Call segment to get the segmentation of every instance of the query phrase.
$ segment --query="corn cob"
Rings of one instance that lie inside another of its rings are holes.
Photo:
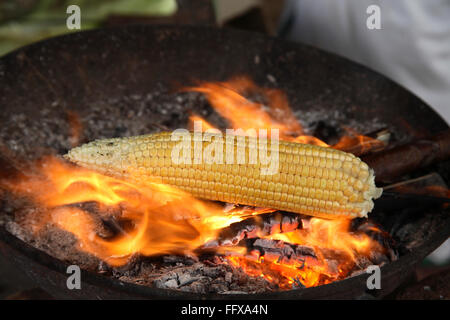
[[[97,140],[72,149],[64,157],[79,165],[114,177],[142,182],[156,179],[162,183],[174,186],[200,198],[276,209],[326,218],[347,218],[364,217],[374,208],[372,199],[381,196],[382,189],[375,186],[373,171],[356,156],[338,150],[311,145],[280,141],[278,147],[279,164],[277,174],[262,174],[260,170],[263,166],[258,158],[255,164],[250,164],[249,158],[255,144],[251,144],[253,138],[245,137],[245,144],[240,144],[234,139],[229,150],[229,141],[224,139],[220,147],[224,154],[230,150],[235,152],[244,145],[245,151],[245,164],[196,163],[195,143],[200,141],[203,151],[211,142],[211,136],[205,134],[198,136],[188,133],[192,137],[189,164],[177,164],[172,161],[172,150],[179,141],[172,141],[170,132],[131,137]],[[268,151],[272,153],[271,146],[268,142]]]

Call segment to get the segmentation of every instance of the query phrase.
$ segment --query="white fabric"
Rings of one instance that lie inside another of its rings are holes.
[[[286,0],[284,15],[285,20],[289,15],[294,16],[293,24],[287,35],[288,39],[303,42],[338,54],[363,64],[387,76],[407,88],[434,108],[450,124],[450,0]],[[366,26],[366,21],[369,16],[366,12],[368,5],[378,5],[381,10],[381,30],[369,30]]]

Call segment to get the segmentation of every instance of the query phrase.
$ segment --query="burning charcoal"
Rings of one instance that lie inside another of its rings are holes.
[[[155,274],[157,274],[160,269],[160,266],[152,262],[151,262],[147,259],[141,263],[140,274],[140,276],[145,277],[143,278],[150,279],[152,276],[153,278]]]
[[[14,220],[10,219],[5,219],[5,227],[7,231],[12,233],[16,235],[20,239],[24,241],[29,242],[36,241],[35,236],[33,234],[39,224],[36,223],[40,220],[34,220],[33,217],[36,211],[40,212],[40,210],[33,209],[29,210],[25,209],[26,210],[19,210],[16,212],[16,216]],[[30,219],[26,219],[27,215]],[[29,212],[32,216],[29,217]]]
[[[171,289],[178,288],[178,284],[176,280],[174,279],[170,279],[172,280],[169,280],[164,283],[164,287]]]
[[[257,239],[253,241],[249,240],[245,242],[249,252],[254,250],[258,251],[260,255],[266,257],[270,254],[274,254],[274,255],[279,257],[279,259],[285,258],[290,259],[300,258],[306,256],[315,258],[316,256],[313,248],[311,247],[300,245],[286,243],[282,241],[278,240],[266,239]]]
[[[162,258],[163,262],[169,264],[177,264],[181,263],[183,265],[190,265],[194,264],[196,260],[195,259],[194,257],[183,256],[177,255],[164,255]]]
[[[211,259],[205,259],[207,260],[203,260],[203,263],[207,266],[214,267],[218,265],[218,263],[214,263],[216,262],[209,260]],[[215,258],[214,260],[216,260]]]
[[[278,255],[280,261],[284,257],[290,258],[294,256],[296,250],[291,246],[283,242],[269,239],[256,239],[251,246],[253,250],[257,250],[261,256],[265,256],[266,257],[270,254],[274,252]]]
[[[383,252],[371,251],[373,252],[370,252],[369,258],[371,262],[372,265],[382,265],[386,263],[390,262],[390,259],[388,255],[387,255]]]
[[[302,245],[297,245],[293,248],[295,249],[295,254],[298,256],[310,256],[314,257],[315,255],[315,253],[314,248],[308,246]]]
[[[223,261],[219,256],[215,255],[213,258],[213,261],[212,262],[217,265],[223,263]]]
[[[113,275],[117,277],[120,276],[135,276],[139,274],[140,270],[141,264],[143,260],[142,256],[138,254],[133,254],[135,255],[130,256],[126,264],[122,266],[116,267],[113,268]]]
[[[232,281],[233,275],[231,272],[227,272],[225,275],[225,281],[229,283],[233,282]]]
[[[228,288],[225,284],[221,283],[215,283],[211,285],[210,292],[218,292],[216,293],[224,292],[228,290]]]
[[[156,287],[160,288],[164,288],[166,287],[166,283],[172,284],[175,282],[178,288],[177,275],[175,272],[171,271],[168,272],[164,273],[161,277],[154,280],[153,283]]]
[[[241,285],[241,286],[245,284],[248,280],[248,275],[242,271],[240,269],[237,273],[237,284]]]
[[[220,270],[222,269],[218,267],[214,268],[209,267],[205,267],[204,269],[203,267],[203,274],[204,274],[209,277],[214,278],[218,277],[219,275],[223,275],[223,270]]]
[[[304,286],[298,278],[294,278],[294,282],[292,286],[292,289],[300,289],[298,288],[302,289],[305,288],[305,284]]]
[[[335,274],[335,275],[339,274],[339,266],[340,264],[338,260],[329,259],[325,259],[325,263],[330,274]]]
[[[188,273],[182,273],[182,274],[178,276],[179,287],[183,286],[191,284],[191,283],[200,279],[199,277],[193,277]]]
[[[242,240],[285,232],[287,232],[303,228],[303,221],[310,218],[298,214],[286,212],[278,212],[267,213],[248,218],[242,221],[231,224],[230,226],[221,230],[216,241],[212,241],[204,245],[205,248],[211,247],[231,245],[236,245]]]
[[[108,273],[112,273],[112,269],[106,262],[102,261],[101,260],[98,266],[98,272],[104,274]]]
[[[353,277],[363,274],[367,273],[366,272],[366,270],[364,269],[360,270],[358,270],[351,272],[351,274],[347,277],[349,278]]]
[[[106,219],[112,217],[116,219],[119,219],[122,215],[122,211],[120,207],[113,206],[109,206],[101,205],[97,202],[93,201],[89,201],[87,202],[81,202],[65,205],[65,207],[75,207],[80,209],[86,212],[90,213],[94,215],[99,215],[102,219]]]
[[[188,286],[185,286],[180,289],[183,290],[195,293],[203,294],[207,293],[207,284],[203,283],[200,281],[196,281],[194,282]]]
[[[386,260],[389,261],[393,261],[397,260],[398,256],[397,245],[394,240],[390,234],[382,230],[380,226],[369,220],[365,220],[356,228],[356,232],[361,232],[367,235],[372,239],[377,241],[383,249],[383,253],[381,253],[373,250],[371,254],[378,255],[373,257],[372,261],[377,265],[376,261],[380,261],[380,263]]]
[[[154,286],[158,288],[165,289],[167,288],[166,283],[169,283],[169,285],[175,281],[175,285],[176,284],[176,280],[167,280],[168,281],[164,282],[160,279],[158,279],[153,282]],[[175,286],[175,287],[176,288],[178,285]],[[169,281],[173,281],[171,282]]]
[[[369,266],[374,264],[370,258],[363,256],[361,256],[357,258],[355,265],[358,269],[362,269],[363,270],[367,268]]]

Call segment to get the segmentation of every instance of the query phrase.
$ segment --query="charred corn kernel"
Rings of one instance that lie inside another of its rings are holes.
[[[267,141],[267,150],[262,150],[252,137],[235,139],[232,146],[226,138],[216,150],[223,150],[223,158],[216,162],[202,162],[203,151],[212,143],[216,143],[211,135],[203,134],[199,139],[191,133],[191,150],[185,152],[181,163],[175,163],[172,158],[173,150],[180,141],[172,141],[172,133],[159,133],[142,136],[97,140],[73,149],[64,157],[81,166],[123,179],[131,179],[139,183],[161,181],[191,193],[195,196],[215,200],[285,210],[327,218],[345,217],[350,218],[366,216],[373,208],[373,199],[381,195],[382,189],[375,187],[373,171],[356,156],[341,151],[323,147],[280,141],[278,152],[278,171],[271,174],[262,174],[262,169],[269,166],[266,162],[262,162],[260,152],[264,152],[264,157],[269,157],[274,151],[270,140]],[[245,156],[238,159],[238,151],[244,152]],[[257,159],[256,163],[248,163],[250,158]],[[199,153],[195,148],[196,144],[202,148]],[[236,162],[245,158],[246,163]],[[234,163],[227,161],[229,155]],[[257,157],[251,156],[256,151]]]

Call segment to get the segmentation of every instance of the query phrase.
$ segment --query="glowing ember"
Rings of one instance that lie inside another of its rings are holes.
[[[276,257],[270,260],[270,255],[259,256],[257,253],[253,259],[241,256],[227,256],[228,262],[234,266],[240,267],[249,274],[263,277],[272,282],[276,282],[281,288],[290,289],[293,285],[298,287],[302,286],[309,287],[326,284],[346,277],[348,273],[358,262],[358,257],[367,256],[374,252],[385,252],[378,242],[373,241],[368,235],[361,233],[349,233],[351,220],[325,220],[317,218],[311,218],[309,227],[304,230],[297,230],[281,234],[275,234],[263,238],[283,241],[290,244],[297,244],[313,248],[315,256],[306,255],[298,259],[280,259]],[[375,227],[372,232],[381,232]],[[332,257],[327,256],[327,253],[332,253]]]

